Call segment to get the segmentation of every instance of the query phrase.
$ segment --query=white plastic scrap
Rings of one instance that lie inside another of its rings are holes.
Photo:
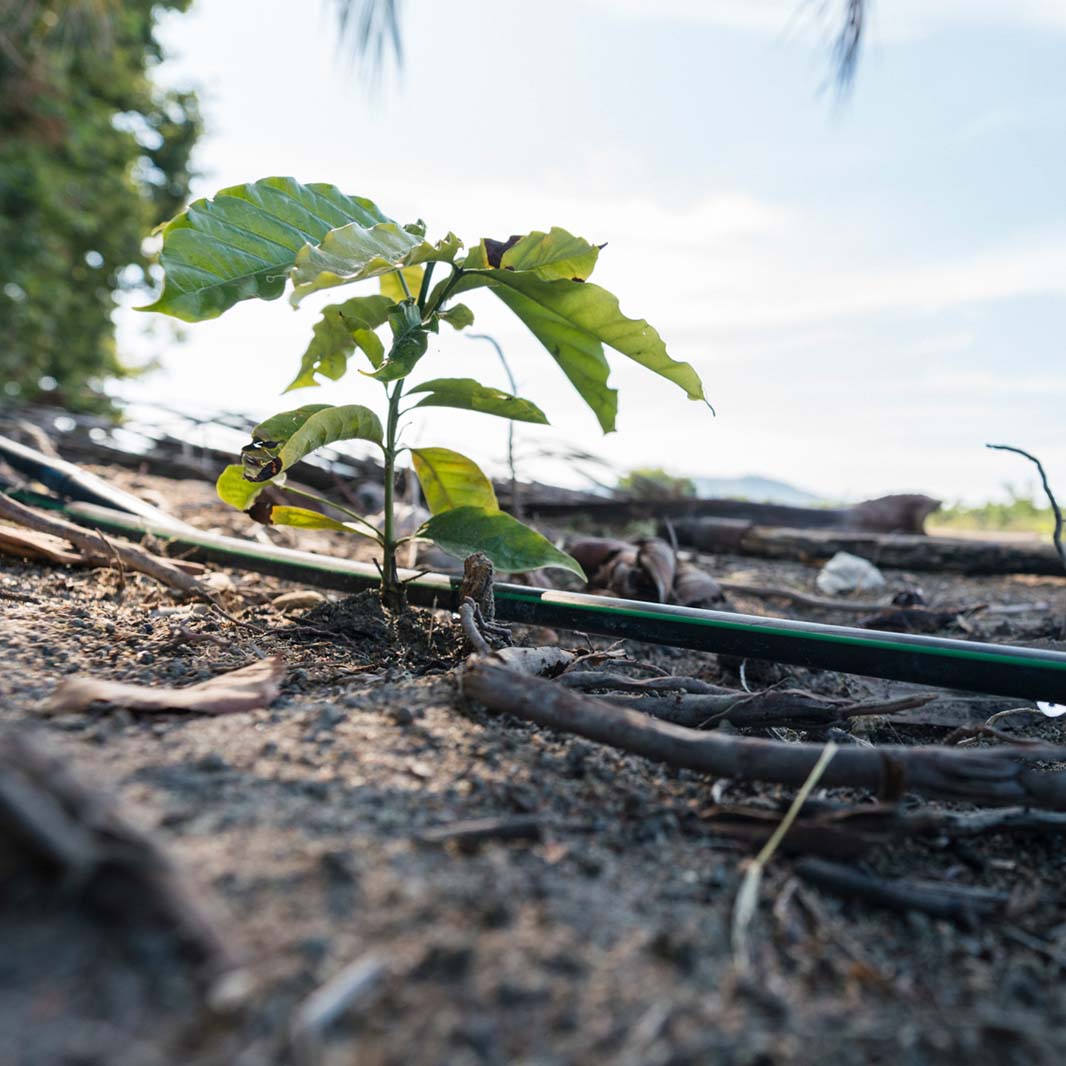
[[[1066,705],[1047,702],[1043,702],[1037,701],[1037,709],[1046,716],[1053,718],[1066,714]]]
[[[865,559],[846,552],[837,552],[825,565],[816,577],[816,584],[819,590],[828,595],[838,595],[854,592],[867,592],[882,589],[885,585],[885,580],[878,568]]]

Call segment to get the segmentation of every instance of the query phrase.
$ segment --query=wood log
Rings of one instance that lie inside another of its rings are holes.
[[[858,531],[923,533],[925,518],[940,507],[940,501],[920,494],[889,495],[844,508],[801,507],[727,499],[607,499],[590,495],[566,497],[531,492],[522,498],[527,514],[549,518],[581,514],[602,522],[623,521],[645,518],[675,519],[710,518],[739,520],[762,525],[798,528],[854,530]],[[499,498],[506,503],[506,492]],[[668,538],[668,534],[660,530],[660,535]]]
[[[842,550],[867,559],[880,567],[916,571],[952,572],[978,575],[1022,573],[1066,577],[1061,562],[1052,546],[1035,543],[1031,545],[975,539],[936,537],[914,534],[884,534],[823,530],[804,530],[760,526],[750,522],[702,518],[680,521],[673,526],[679,544],[712,553],[728,553],[766,558],[820,563]]]

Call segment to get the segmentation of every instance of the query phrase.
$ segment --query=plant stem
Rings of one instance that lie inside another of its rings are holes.
[[[420,313],[424,314],[426,302],[429,294],[431,281],[435,266],[435,262],[431,261],[425,265],[422,282],[417,300],[417,305]]]
[[[398,279],[407,299],[411,299],[412,295],[409,288],[402,268],[397,270]]]
[[[450,264],[453,272],[443,288],[440,297],[432,308],[424,316],[425,319],[439,310],[448,299],[464,273],[463,268]]]
[[[318,503],[335,509],[348,516],[351,520],[364,526],[371,532],[364,534],[379,541],[379,543],[383,542],[382,532],[371,523],[355,512],[340,504],[303,490],[295,488],[286,483],[284,490],[295,495],[300,496]]]
[[[398,613],[403,609],[406,599],[404,586],[399,581],[396,563],[396,551],[398,544],[395,534],[394,511],[395,465],[397,450],[397,432],[400,414],[400,405],[405,378],[396,381],[389,396],[389,401],[384,448],[384,525],[382,583],[382,604],[389,612]]]

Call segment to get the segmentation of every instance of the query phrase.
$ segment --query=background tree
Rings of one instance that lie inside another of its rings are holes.
[[[101,389],[105,379],[130,374],[116,351],[112,316],[118,293],[145,285],[149,262],[142,248],[143,234],[181,209],[189,193],[189,156],[202,127],[194,93],[164,90],[153,84],[150,72],[163,56],[155,31],[160,12],[186,10],[192,0],[0,0],[0,388],[6,401],[29,402],[45,394],[73,409],[107,408]]]

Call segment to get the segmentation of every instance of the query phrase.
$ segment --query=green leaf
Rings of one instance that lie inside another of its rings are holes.
[[[380,276],[380,293],[397,303],[407,299],[407,294],[400,283],[398,270]],[[411,294],[417,296],[421,287],[424,268],[420,265],[401,269],[404,279]]]
[[[244,467],[239,464],[232,464],[225,467],[216,481],[216,493],[221,500],[239,510],[246,511],[267,485],[247,480],[244,476]]]
[[[382,295],[355,297],[339,304],[329,305],[323,309],[321,320],[314,326],[312,339],[303,355],[299,373],[285,391],[318,385],[316,373],[335,381],[340,379],[346,372],[349,359],[357,347],[364,351],[374,368],[380,366],[384,356],[384,349],[381,341],[373,331],[387,322],[388,312],[393,305],[391,300]]]
[[[319,513],[302,507],[286,506],[272,506],[270,514],[270,524],[291,526],[300,528],[323,529],[350,533],[359,532],[357,529]]]
[[[279,452],[283,470],[288,469],[306,455],[329,444],[345,440],[362,439],[381,445],[383,437],[383,430],[377,415],[367,407],[360,405],[343,405],[325,409],[311,416],[286,442]]]
[[[493,288],[495,295],[510,308],[544,346],[582,398],[594,413],[604,433],[615,430],[618,401],[617,390],[609,386],[610,369],[600,341],[553,311],[513,290],[498,286]]]
[[[498,276],[512,272],[478,269],[464,274],[452,291],[456,294],[488,286],[500,300],[506,304],[544,346],[582,398],[594,413],[604,433],[612,432],[615,428],[617,409],[617,390],[608,386],[610,370],[600,341],[558,314],[515,291],[495,282]],[[434,302],[439,296],[436,287],[429,301]]]
[[[385,274],[398,268],[412,266],[431,261],[453,261],[463,243],[451,232],[442,241],[432,244],[392,222],[385,222],[367,227],[354,222],[328,232],[318,244],[307,244],[296,256],[293,273],[294,289],[291,300],[295,307],[307,294],[320,289],[350,283]]]
[[[675,361],[668,355],[662,338],[646,321],[629,319],[621,313],[617,297],[595,284],[564,280],[544,281],[531,274],[504,270],[483,273],[499,287],[494,290],[551,350],[550,344],[541,337],[534,325],[550,334],[561,332],[563,324],[611,347],[682,388],[692,400],[705,400],[702,383],[696,371],[687,363]],[[508,301],[503,294],[509,290],[523,298],[521,302]]]
[[[190,322],[215,318],[239,301],[252,298],[275,299],[281,295],[298,253],[309,243],[318,244],[331,230],[353,223],[370,226],[389,221],[379,208],[367,199],[347,196],[334,186],[325,184],[303,185],[291,178],[274,177],[221,190],[212,200],[197,200],[162,228],[163,244],[160,260],[166,274],[162,296],[141,310],[162,312]]]
[[[408,389],[408,393],[429,393],[415,407],[450,407],[495,415],[517,421],[544,424],[549,423],[542,411],[533,403],[497,389],[485,386],[473,379],[466,378],[450,379],[444,378],[431,380]]]
[[[573,279],[578,278],[584,280],[591,274],[596,264],[600,248],[557,227],[553,227],[549,233],[534,231],[523,237],[502,253],[499,265],[501,269],[523,272],[531,272],[542,280]]]
[[[464,304],[457,304],[449,309],[438,312],[438,317],[447,322],[457,331],[466,328],[474,323],[474,316],[471,310]]]
[[[251,435],[254,442],[282,444],[314,415],[322,411],[330,409],[331,405],[325,404],[308,404],[295,409],[276,414],[253,428]]]
[[[490,480],[471,459],[447,448],[432,447],[411,450],[415,470],[431,513],[436,514],[455,508],[471,506],[491,510],[498,510],[498,503]]]
[[[242,450],[245,477],[254,482],[268,481],[317,449],[342,440],[363,439],[381,445],[383,436],[382,426],[376,414],[362,405],[309,405],[294,411],[280,413],[253,430],[253,443]]]
[[[556,548],[541,534],[503,512],[468,506],[436,514],[419,530],[419,535],[432,540],[445,551],[461,559],[477,551],[483,551],[500,571],[519,572],[549,567],[565,568],[585,580],[586,576],[576,560]]]

